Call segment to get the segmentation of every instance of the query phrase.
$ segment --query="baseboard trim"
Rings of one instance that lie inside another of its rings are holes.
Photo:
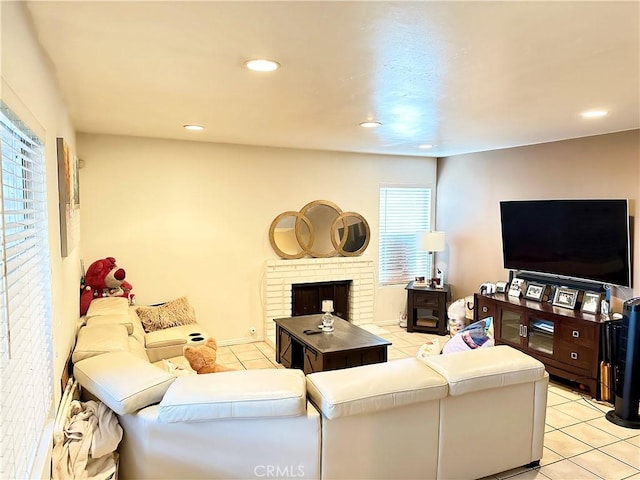
[[[385,320],[381,321],[373,322],[373,325],[382,326],[395,325],[399,325],[399,322],[401,322],[397,319],[392,319],[390,320]]]
[[[217,342],[219,346],[226,346],[242,344],[261,342],[264,341],[264,337],[262,336],[243,337],[218,341]]]

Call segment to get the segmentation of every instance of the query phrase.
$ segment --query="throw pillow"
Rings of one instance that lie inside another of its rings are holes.
[[[186,325],[196,323],[195,312],[194,308],[190,305],[186,297],[181,297],[159,306],[149,307],[137,307],[136,312],[140,318],[141,322],[146,333],[182,325]]]
[[[472,324],[466,327],[456,334],[447,342],[442,350],[443,354],[455,352],[466,351],[481,348],[494,346],[493,317],[488,317]]]

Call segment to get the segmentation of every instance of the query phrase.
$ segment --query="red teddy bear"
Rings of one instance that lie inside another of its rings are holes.
[[[103,259],[97,260],[90,265],[85,274],[84,279],[84,286],[82,287],[80,301],[80,314],[85,315],[91,302],[95,298],[112,296],[115,297],[126,297],[131,301],[134,297],[130,293],[132,289],[132,285],[125,281],[126,273],[124,269],[117,267],[115,258],[108,257]]]

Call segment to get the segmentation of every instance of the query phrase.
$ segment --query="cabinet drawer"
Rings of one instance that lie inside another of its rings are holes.
[[[557,351],[554,356],[555,359],[564,363],[585,369],[591,369],[594,363],[597,353],[593,348],[586,346],[568,342],[560,341],[558,344]]]
[[[567,321],[561,321],[556,327],[558,338],[561,341],[569,344],[594,348],[597,346],[595,340],[596,334],[595,327],[589,324]]]
[[[477,321],[489,317],[493,317],[495,320],[496,314],[496,308],[495,304],[485,302],[480,299],[476,308],[477,316]]]
[[[430,295],[428,294],[420,294],[414,296],[413,302],[414,308],[425,308],[438,309],[439,305],[439,295],[435,294]]]

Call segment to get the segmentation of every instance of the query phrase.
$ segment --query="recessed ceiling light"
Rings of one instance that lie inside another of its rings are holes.
[[[359,125],[364,128],[372,128],[379,127],[381,124],[381,122],[375,121],[364,121],[366,122],[361,122]]]
[[[417,147],[420,149],[430,149],[434,147],[434,145],[430,144],[422,144]]]
[[[591,111],[586,111],[581,113],[581,116],[586,119],[589,118],[598,118],[606,116],[609,112],[605,110],[589,110]]]
[[[194,131],[200,131],[204,130],[204,126],[192,124],[186,124],[188,125],[183,125],[183,128],[187,130]]]
[[[264,72],[270,72],[276,70],[280,68],[280,64],[275,61],[267,59],[253,59],[247,61],[244,63],[245,67],[253,71]]]

